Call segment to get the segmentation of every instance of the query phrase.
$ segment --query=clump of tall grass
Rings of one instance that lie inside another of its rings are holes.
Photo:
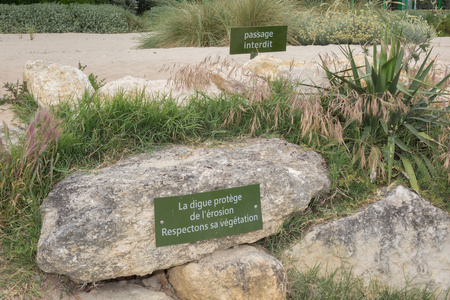
[[[141,39],[140,48],[157,48],[184,47],[195,46],[193,47],[224,46],[227,42],[227,37],[226,28],[221,20],[222,6],[210,1],[204,1],[201,3],[177,3],[159,8],[154,12],[151,20],[150,33],[146,35]]]
[[[48,175],[52,183],[53,168],[58,157],[56,155],[56,146],[61,133],[60,125],[62,121],[57,121],[47,108],[38,112],[34,121],[30,122],[23,138],[19,145],[13,146],[10,151],[1,147],[0,154],[1,159],[0,164],[0,205],[2,214],[9,210],[19,210],[28,205],[27,201],[34,201],[33,197],[37,196],[36,191],[40,189],[44,190]]]
[[[294,37],[297,30],[297,25],[296,21],[298,9],[299,7],[297,3],[289,0],[227,0],[224,8],[225,16],[224,21],[228,29],[232,27],[265,26],[288,25],[288,43],[293,44],[298,44]]]
[[[142,38],[140,48],[192,47],[223,46],[229,44],[229,31],[231,27],[275,25],[288,25],[289,42],[296,43],[294,39],[296,4],[290,0],[218,0],[211,1],[175,3],[158,9],[152,14],[152,26],[148,29],[152,32]]]
[[[29,124],[25,133],[18,145],[11,145],[7,140],[8,147],[2,147],[0,142],[0,274],[0,299],[15,299],[15,297],[23,297],[22,292],[25,290],[36,297],[40,296],[39,284],[32,279],[36,275],[34,258],[40,231],[40,218],[39,209],[41,201],[60,177],[56,168],[59,156],[57,150],[58,139],[61,135],[61,122],[54,118],[47,108],[39,111]]]

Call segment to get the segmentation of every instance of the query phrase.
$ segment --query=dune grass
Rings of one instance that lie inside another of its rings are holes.
[[[279,25],[288,25],[289,31],[289,41],[295,44],[294,34],[296,5],[294,1],[286,0],[229,0],[223,1],[183,2],[159,8],[154,12],[150,28],[151,33],[142,37],[140,47],[144,48],[193,47],[223,46],[229,44],[229,31],[231,27]]]

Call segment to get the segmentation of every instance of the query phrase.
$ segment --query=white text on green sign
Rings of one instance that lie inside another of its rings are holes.
[[[239,27],[231,28],[230,37],[230,54],[240,54],[256,52],[267,52],[286,51],[287,31],[287,26],[265,26],[263,27]]]
[[[155,235],[157,247],[192,242],[243,233],[262,229],[262,221],[259,185],[246,186],[196,194],[180,196],[160,198],[155,198],[154,202],[155,208]]]

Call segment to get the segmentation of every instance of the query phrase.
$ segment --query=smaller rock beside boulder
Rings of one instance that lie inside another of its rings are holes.
[[[416,194],[403,187],[399,186],[386,195],[385,200],[377,202],[360,212],[352,216],[315,227],[306,235],[304,239],[285,252],[286,262],[300,271],[305,271],[319,264],[323,265],[323,270],[327,269],[332,271],[337,268],[351,269],[354,275],[360,276],[366,280],[376,279],[393,286],[403,288],[406,282],[422,284],[445,291],[450,288],[450,216],[445,212],[433,206]]]
[[[143,94],[147,97],[151,96],[155,96],[159,94],[166,94],[170,93],[170,89],[168,89],[166,80],[148,80],[141,78],[136,78],[132,76],[125,76],[124,78],[114,81],[110,82],[106,84],[97,91],[102,96],[107,97],[111,97],[118,94],[122,93],[129,96],[134,97]]]
[[[26,129],[26,124],[21,123],[15,115],[10,104],[0,105],[0,152],[2,149],[2,147],[8,148],[12,145],[17,144],[24,133]]]
[[[147,98],[153,99],[163,96],[170,96],[179,100],[180,104],[185,99],[195,93],[194,89],[176,87],[166,80],[148,80],[141,78],[136,78],[132,76],[125,76],[125,77],[115,81],[110,82],[106,84],[97,91],[102,97],[112,97],[121,93],[129,97],[135,97],[143,94]],[[212,87],[199,89],[208,94],[219,93],[219,89]]]
[[[311,63],[289,60],[285,60],[269,55],[259,55],[245,64],[243,65],[245,69],[271,79],[280,78],[292,81],[294,83],[322,86],[329,86],[329,82],[325,71],[320,66],[318,63]],[[311,92],[314,90],[305,86],[300,86],[299,89],[305,92]]]
[[[61,101],[70,101],[81,98],[87,92],[91,95],[94,91],[87,75],[77,68],[69,66],[62,66],[58,64],[40,60],[29,61],[25,64],[23,76],[23,81],[27,83],[27,88],[38,102],[39,106],[50,106],[58,104]]]
[[[177,296],[184,300],[202,300],[207,299],[211,300],[220,299],[249,300],[270,299],[272,300],[285,299],[286,295],[286,274],[280,261],[261,250],[252,246],[245,245],[221,251],[217,251],[205,257],[198,261],[175,267],[168,271],[169,281],[177,293]]]
[[[123,284],[111,282],[100,285],[89,293],[80,292],[76,294],[76,299],[83,300],[150,300],[174,300],[173,298],[167,295],[163,292],[153,291],[145,288],[140,285],[134,284]]]

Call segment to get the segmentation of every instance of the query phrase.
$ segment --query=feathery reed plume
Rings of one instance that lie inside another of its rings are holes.
[[[251,101],[261,101],[267,98],[271,95],[271,90],[270,83],[268,79],[254,72],[248,70],[231,58],[218,56],[215,57],[209,56],[199,63],[194,65],[189,64],[182,66],[175,64],[168,66],[164,66],[160,71],[168,71],[172,74],[169,79],[169,83],[174,85],[174,87],[180,89],[184,88],[202,90],[215,86],[220,89],[228,93],[234,94],[238,94],[245,97]]]
[[[32,189],[32,185],[39,185],[41,180],[46,176],[52,177],[52,174],[44,175],[44,169],[50,165],[54,165],[54,158],[56,151],[56,146],[61,133],[60,125],[61,121],[55,120],[54,116],[50,113],[48,107],[37,112],[35,120],[30,123],[20,144],[14,147],[8,152],[3,150],[0,156],[7,156],[0,162],[0,174],[2,179],[0,187],[0,206],[4,206],[6,200],[11,202],[5,205],[11,207],[19,210],[21,206],[20,199],[23,194]],[[50,157],[46,157],[46,153],[51,151]]]

